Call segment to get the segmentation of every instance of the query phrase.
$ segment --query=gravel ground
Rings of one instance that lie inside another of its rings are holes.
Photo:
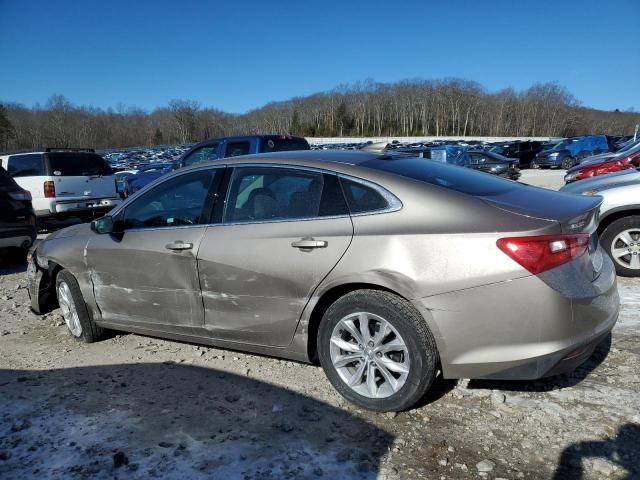
[[[376,414],[353,407],[336,394],[319,367],[252,355],[116,332],[103,342],[87,345],[76,342],[66,332],[59,310],[40,318],[29,311],[24,263],[6,256],[0,263],[0,479],[51,478],[132,478],[299,479],[435,479],[640,478],[640,279],[618,279],[623,308],[610,343],[603,344],[588,362],[572,374],[535,382],[439,381],[418,408],[398,414]],[[546,181],[558,172],[542,172]]]

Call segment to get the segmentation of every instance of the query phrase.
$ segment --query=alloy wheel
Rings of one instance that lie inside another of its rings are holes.
[[[611,244],[611,253],[615,262],[624,267],[629,269],[640,270],[640,228],[631,228],[618,233]]]
[[[340,320],[333,329],[330,340],[330,355],[333,366],[345,384],[357,393],[368,398],[386,398],[398,392],[405,383],[409,374],[409,353],[407,345],[399,333],[390,323],[380,316],[366,312],[358,312],[349,315]]]

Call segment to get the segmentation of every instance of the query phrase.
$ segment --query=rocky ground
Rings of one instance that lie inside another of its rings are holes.
[[[68,335],[58,310],[42,318],[29,312],[23,264],[5,260],[0,282],[0,478],[223,478],[227,479],[334,478],[390,479],[531,478],[640,478],[640,280],[620,279],[622,313],[610,346],[604,344],[589,362],[572,375],[535,382],[439,381],[420,407],[400,414],[376,414],[353,407],[336,394],[319,367],[139,336],[115,334],[101,343],[86,345],[77,342]]]
[[[355,408],[336,393],[319,367],[252,355],[128,334],[114,334],[102,342],[88,345],[78,343],[68,335],[59,310],[40,318],[29,311],[24,262],[6,256],[0,259],[0,479],[212,478],[229,480],[312,479],[565,479],[640,478],[640,279],[618,279],[623,308],[609,345],[604,343],[587,363],[572,374],[535,382],[439,381],[418,408],[398,414],[378,414]]]

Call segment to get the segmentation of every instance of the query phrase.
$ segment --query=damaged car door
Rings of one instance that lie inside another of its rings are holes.
[[[353,225],[336,175],[315,170],[274,165],[237,166],[230,175],[228,191],[221,223],[208,227],[198,254],[199,273],[205,311],[205,328],[216,338],[227,341],[270,346],[284,346],[290,343],[303,309],[317,286],[338,262],[349,246],[353,233]]]
[[[91,276],[96,301],[104,322],[130,326],[155,324],[182,327],[202,327],[204,315],[197,270],[196,256],[204,233],[211,218],[216,192],[224,168],[206,168],[175,176],[150,188],[117,212],[114,218],[114,233],[94,236],[87,245],[86,257]]]

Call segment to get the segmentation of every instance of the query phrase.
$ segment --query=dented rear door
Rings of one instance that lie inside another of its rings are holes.
[[[207,228],[198,253],[198,262],[205,314],[205,327],[217,339],[257,345],[286,346],[291,342],[302,311],[316,288],[339,261],[351,243],[353,228],[336,176],[317,172],[270,166],[236,168],[231,176],[223,223]]]

